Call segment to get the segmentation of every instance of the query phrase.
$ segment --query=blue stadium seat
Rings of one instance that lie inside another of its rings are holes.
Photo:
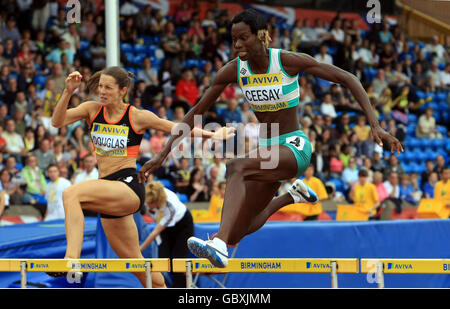
[[[447,99],[447,94],[444,92],[439,92],[441,93],[437,93],[435,99],[436,97],[436,100],[440,102],[444,101],[444,103]]]
[[[162,183],[164,187],[172,191],[175,189],[175,188],[171,181],[167,179],[158,179],[158,181]]]
[[[426,93],[422,91],[418,90],[416,92],[416,96],[420,99],[425,99],[426,97]]]
[[[189,200],[186,194],[183,194],[177,193],[178,197],[180,201],[180,202],[185,203],[189,202]]]
[[[423,139],[419,139],[420,144],[419,145],[420,147],[424,149],[424,148],[431,147],[431,141],[430,139],[422,138]]]
[[[185,67],[187,68],[198,67],[199,63],[200,62],[196,59],[186,59],[185,63]]]
[[[133,63],[137,65],[141,65],[143,60],[146,56],[146,54],[144,53],[138,53],[140,54],[136,54],[134,58]]]
[[[134,74],[135,76],[136,74],[136,69],[132,67],[125,67],[125,70],[129,71],[129,72]]]
[[[418,121],[418,117],[414,114],[408,114],[408,123],[414,123]]]
[[[43,75],[39,74],[34,77],[34,82],[39,88],[43,88],[45,87],[45,83],[47,79],[47,77]]]
[[[445,140],[443,139],[432,139],[431,141],[431,145],[434,150],[437,150],[445,147]]]
[[[80,40],[80,49],[81,51],[88,50],[90,46],[90,42],[86,40]]]
[[[447,136],[448,132],[447,128],[444,126],[436,126],[436,130],[440,132],[442,135],[443,136]]]
[[[145,53],[146,51],[146,45],[142,44],[134,44],[134,52],[137,53]]]
[[[336,191],[338,191],[344,193],[344,184],[342,180],[337,178],[330,178],[328,181],[333,183],[335,185]]]
[[[446,64],[444,63],[439,63],[438,66],[439,70],[443,71],[445,68]]]
[[[133,46],[131,44],[127,43],[121,43],[120,46],[121,51],[125,53],[132,53],[133,51]]]
[[[125,52],[125,56],[128,62],[133,63],[134,61],[135,56],[134,53],[130,52]]]

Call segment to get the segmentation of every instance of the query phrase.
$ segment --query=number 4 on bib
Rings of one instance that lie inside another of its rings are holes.
[[[300,151],[302,151],[304,147],[305,142],[304,138],[296,136],[293,136],[286,139],[286,142],[292,145],[298,149]]]

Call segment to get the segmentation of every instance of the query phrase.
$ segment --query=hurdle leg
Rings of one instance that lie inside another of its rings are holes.
[[[145,264],[145,272],[146,284],[146,288],[152,288],[152,284],[151,267],[151,263],[150,261],[146,261]]]
[[[186,261],[186,288],[192,288],[192,261]]]
[[[331,288],[338,288],[337,270],[337,262],[335,261],[331,261]]]
[[[378,288],[384,288],[384,263],[382,261],[378,261],[380,262],[377,262],[377,278]]]
[[[20,269],[21,277],[20,281],[21,283],[21,288],[27,288],[27,273],[26,275],[27,262],[25,261],[21,261],[20,264]]]

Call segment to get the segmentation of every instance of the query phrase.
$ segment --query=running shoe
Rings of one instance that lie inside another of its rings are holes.
[[[302,203],[309,203],[316,204],[319,200],[319,199],[316,193],[306,184],[301,180],[297,179],[293,184],[288,190],[288,191],[294,198],[296,200],[294,196],[298,197],[299,201],[297,202]]]
[[[194,255],[200,258],[205,258],[209,260],[215,267],[221,268],[225,268],[228,264],[228,252],[226,246],[224,242],[217,238],[210,240],[205,241],[195,237],[190,237],[187,241],[188,248]]]

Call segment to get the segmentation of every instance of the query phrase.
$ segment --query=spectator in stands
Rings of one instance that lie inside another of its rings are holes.
[[[213,158],[213,162],[207,167],[206,171],[206,175],[210,175],[210,172],[213,167],[216,167],[218,171],[217,180],[218,181],[224,181],[225,179],[226,169],[226,165],[221,157],[221,154],[215,153]]]
[[[445,67],[444,71],[441,72],[440,81],[440,87],[444,89],[450,89],[450,61]],[[449,57],[450,59],[450,56]]]
[[[17,27],[16,26],[16,21],[14,17],[10,16],[7,21],[5,25],[5,26],[2,27],[1,38],[2,36],[3,41],[10,39],[12,40],[15,46],[18,46],[21,39],[21,35]]]
[[[150,5],[146,5],[143,9],[139,11],[135,18],[136,20],[136,28],[139,35],[143,35],[147,33],[150,28],[151,30],[152,20],[152,6]]]
[[[94,22],[94,15],[91,11],[86,14],[86,18],[82,20],[80,34],[81,38],[88,39],[86,40],[91,41],[96,33],[97,33],[97,28],[95,23]]]
[[[96,167],[96,160],[94,156],[89,154],[83,158],[83,169],[77,173],[73,181],[73,184],[76,184],[80,182],[90,180],[94,180],[99,178],[98,170]]]
[[[56,164],[56,157],[53,151],[51,148],[50,140],[46,138],[45,138],[40,142],[39,147],[40,148],[33,152],[35,153],[34,154],[38,160],[38,167],[43,171],[47,171],[48,166],[51,164]]]
[[[438,63],[445,63],[445,57],[446,51],[444,47],[440,44],[438,35],[433,35],[431,44],[428,44],[422,49],[424,53],[430,53],[433,60],[437,62]]]
[[[377,97],[380,97],[385,89],[388,87],[388,83],[386,80],[385,73],[383,69],[378,69],[376,76],[376,77],[372,82],[374,92]]]
[[[434,190],[436,185],[439,180],[438,179],[438,174],[434,171],[430,173],[428,179],[425,183],[423,187],[424,198],[428,198],[429,199],[434,198]]]
[[[434,199],[440,200],[445,202],[447,204],[447,208],[450,203],[450,168],[446,167],[447,168],[444,168],[440,176],[441,180],[437,182],[434,188]]]
[[[66,77],[64,76],[62,71],[62,67],[60,63],[54,63],[52,69],[52,73],[49,77],[49,80],[53,80],[55,85],[55,90],[59,95],[63,92],[65,85],[65,81]]]
[[[442,155],[438,155],[436,158],[436,164],[434,168],[434,171],[437,172],[439,180],[443,172],[445,168],[445,159]]]
[[[383,182],[383,184],[389,196],[386,200],[390,201],[394,203],[396,212],[400,214],[402,210],[402,201],[400,198],[400,190],[398,177],[398,173],[396,172],[391,171],[388,175],[388,177],[387,181]]]
[[[186,194],[188,197],[190,202],[204,202],[209,201],[210,198],[208,192],[208,187],[205,182],[205,179],[203,170],[196,168],[194,168],[191,173],[189,183],[186,190]]]
[[[121,43],[125,43],[134,44],[136,40],[137,36],[137,30],[134,23],[135,17],[127,17],[125,20],[124,25],[120,30],[120,39]]]
[[[394,38],[391,32],[390,31],[390,26],[388,22],[386,21],[384,21],[382,27],[382,31],[381,31],[378,33],[379,37],[379,41],[383,44],[393,43],[394,42]]]
[[[342,179],[344,183],[344,189],[347,191],[351,189],[357,181],[358,179],[358,168],[356,163],[356,159],[355,157],[351,157],[348,162],[348,167],[346,167],[343,171],[342,175]]]
[[[6,205],[11,205],[18,204],[20,201],[21,192],[20,188],[20,184],[16,182],[13,182],[13,175],[5,166],[0,172],[0,191],[4,193],[5,195],[5,200],[7,201]],[[0,213],[1,215],[1,210]]]
[[[168,21],[164,27],[164,30],[161,36],[161,46],[164,52],[166,57],[173,58],[175,57],[178,52],[180,52],[181,48],[180,41],[178,37],[175,32],[175,27],[173,23],[174,22]]]
[[[344,170],[343,163],[339,156],[340,150],[339,144],[334,146],[330,147],[326,161],[328,162],[329,170],[329,178],[340,178],[343,171]]]
[[[418,123],[416,129],[416,137],[419,138],[427,138],[429,139],[442,138],[442,136],[440,132],[436,129],[436,121],[434,117],[433,116],[433,110],[431,107],[427,107],[425,111],[425,114],[419,117]]]
[[[50,164],[47,169],[47,174],[50,181],[47,185],[45,194],[45,198],[47,201],[47,207],[44,218],[44,221],[47,221],[60,219],[64,219],[65,215],[63,201],[63,193],[67,188],[71,186],[71,182],[65,178],[60,176],[58,166],[55,164]]]
[[[57,162],[61,162],[65,163],[69,162],[72,158],[70,152],[66,151],[65,148],[67,141],[62,139],[56,139],[56,137],[53,143],[53,149],[55,156]]]
[[[329,116],[332,118],[336,118],[337,116],[335,109],[336,102],[333,101],[330,93],[326,93],[324,96],[324,98],[320,108],[322,114],[325,115]]]
[[[62,35],[62,39],[66,41],[68,43],[68,47],[72,52],[74,56],[80,48],[80,36],[78,32],[77,25],[78,24],[73,23],[68,25],[68,31]],[[73,63],[73,58],[72,61],[69,63]]]
[[[188,187],[191,175],[189,167],[189,160],[186,158],[181,158],[179,161],[179,166],[176,170],[175,175],[175,187],[177,192],[181,193],[186,194],[187,187]]]
[[[410,180],[410,175],[406,174],[401,174],[401,178],[399,186],[400,194],[400,199],[404,201],[405,202],[415,205],[417,203],[413,197],[413,193],[414,191],[411,185]]]
[[[383,174],[380,172],[379,171],[375,171],[373,175],[373,184],[374,184],[376,188],[380,204],[381,203],[386,199],[390,196],[389,195],[383,183]]]
[[[240,110],[238,109],[238,105],[237,100],[233,98],[234,99],[229,100],[227,109],[224,110],[222,116],[225,123],[237,124],[242,123],[242,116]]]
[[[338,20],[335,20],[330,32],[331,32],[331,36],[330,38],[331,42],[339,43],[343,43],[344,42],[345,34],[343,30],[342,29],[342,22],[340,19],[336,19]]]
[[[159,84],[158,77],[158,71],[154,68],[151,65],[151,61],[150,57],[145,57],[142,62],[142,67],[143,69],[139,71],[137,75],[137,79],[145,82],[146,86],[156,86]]]
[[[411,81],[413,85],[423,91],[427,90],[426,89],[427,83],[427,78],[425,74],[421,63],[417,62],[415,63],[414,64],[413,74],[411,80]]]
[[[185,69],[182,75],[182,79],[179,80],[176,86],[175,93],[177,103],[186,108],[184,110],[188,110],[195,105],[199,96],[199,92],[192,71],[189,69]]]
[[[434,161],[430,159],[426,160],[426,169],[421,175],[421,180],[420,187],[423,188],[425,184],[428,180],[432,172],[433,174],[434,170]]]
[[[8,155],[15,156],[17,162],[21,162],[24,155],[25,157],[25,146],[22,138],[19,134],[15,132],[15,123],[14,119],[8,119],[6,122],[6,128],[5,126],[6,131],[2,135],[6,141],[6,152]]]
[[[379,199],[376,186],[368,181],[368,171],[364,168],[358,171],[357,180],[350,190],[349,196],[354,203],[368,211],[372,218],[376,214],[376,210],[380,203],[380,199]]]
[[[385,168],[384,173],[385,178],[392,174],[392,173],[396,173],[397,175],[395,176],[402,176],[400,175],[404,174],[404,170],[399,164],[398,159],[396,155],[392,154],[389,158],[389,166]]]
[[[106,49],[103,40],[103,33],[99,32],[97,32],[94,37],[94,39],[91,44],[89,50],[89,52],[91,56],[91,66],[94,71],[100,70],[106,66]]]
[[[332,66],[333,62],[333,59],[329,53],[328,55],[328,49],[327,45],[323,44],[320,47],[319,52],[320,53],[314,56],[316,57],[314,57],[318,62],[322,63],[331,64]]]
[[[25,182],[26,188],[21,200],[22,204],[30,204],[37,207],[43,217],[45,208],[46,205],[45,195],[47,184],[43,171],[38,167],[38,163],[36,155],[30,154],[26,159],[26,163],[25,167],[21,171],[22,176]]]

